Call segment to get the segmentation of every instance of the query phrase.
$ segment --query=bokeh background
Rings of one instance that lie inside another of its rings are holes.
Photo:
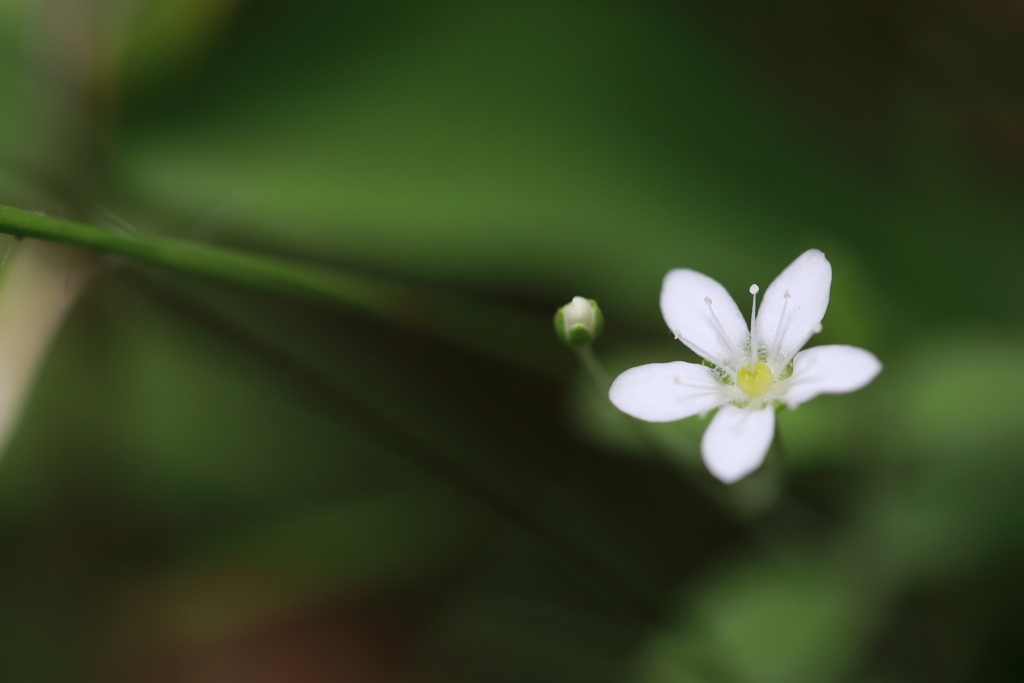
[[[89,267],[81,293],[52,343],[0,467],[0,681],[565,683],[869,683],[1021,680],[1024,675],[1024,495],[1023,420],[1024,10],[1011,1],[694,3],[552,0],[350,2],[339,0],[4,0],[0,5],[0,203],[90,222],[124,234],[167,234],[367,275],[407,290],[408,310],[387,320],[80,254]],[[704,471],[696,449],[703,422],[649,426],[619,415],[551,333],[550,314],[576,294],[598,299],[608,322],[595,350],[612,374],[639,363],[692,358],[664,327],[656,303],[662,275],[672,267],[693,267],[741,294],[814,246],[834,264],[832,302],[817,343],[850,343],[873,350],[887,366],[871,387],[851,396],[825,397],[779,417],[786,453],[773,452],[763,472],[727,488]],[[22,326],[9,315],[0,335],[16,340]]]

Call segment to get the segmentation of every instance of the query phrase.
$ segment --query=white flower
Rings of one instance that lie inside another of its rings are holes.
[[[725,483],[734,483],[762,465],[774,435],[776,402],[794,408],[820,394],[848,393],[868,385],[883,368],[879,360],[867,350],[845,345],[826,345],[799,351],[815,333],[819,332],[830,294],[831,267],[821,250],[808,250],[787,267],[767,289],[755,316],[757,285],[750,288],[753,299],[750,329],[735,302],[721,284],[709,277],[689,269],[674,269],[665,276],[660,301],[663,316],[676,338],[705,359],[711,366],[678,361],[634,367],[618,376],[608,392],[611,402],[626,414],[650,422],[669,422],[719,409],[706,430],[701,443],[702,458],[712,474]]]
[[[570,303],[558,309],[554,317],[554,325],[556,334],[561,341],[571,348],[580,349],[589,345],[600,335],[603,327],[603,316],[596,301],[575,295]]]

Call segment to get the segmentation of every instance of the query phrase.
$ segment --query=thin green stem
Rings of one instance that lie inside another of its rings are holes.
[[[593,350],[592,345],[589,344],[576,351],[578,359],[585,370],[591,378],[599,392],[606,394],[610,386],[610,378],[605,368],[596,355]]]
[[[400,285],[377,278],[171,237],[142,234],[122,235],[91,225],[61,219],[0,205],[0,233],[73,245],[100,252],[121,256],[134,262],[205,277],[248,289],[312,302],[356,308],[371,315],[487,355],[546,373],[554,372],[558,362],[553,358],[523,353],[525,339],[543,333],[543,320],[518,314],[462,296]]]
[[[11,235],[65,243],[89,249],[123,256],[138,262],[151,264],[183,272],[192,273],[251,288],[291,296],[340,302],[377,314],[393,311],[402,301],[402,289],[355,275],[296,265],[282,260],[174,238],[139,234],[124,236],[90,225],[64,220],[0,205],[0,231]]]
[[[785,465],[789,458],[787,449],[786,449],[780,432],[780,428],[777,423],[776,426],[770,451],[775,453],[775,465],[776,469],[780,474],[784,471]]]

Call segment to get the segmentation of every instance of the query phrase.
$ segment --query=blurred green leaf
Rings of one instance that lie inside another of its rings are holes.
[[[914,452],[928,458],[935,457],[965,459],[977,453],[1021,443],[1024,432],[1024,423],[1020,418],[1019,406],[1024,404],[1024,358],[1016,336],[1008,336],[1006,332],[986,329],[931,337],[926,345],[922,344],[906,351],[901,385],[892,398],[890,410],[902,415],[900,442],[915,444]]]
[[[152,574],[140,577],[122,589],[121,618],[158,620],[171,639],[186,641],[220,639],[267,619],[278,619],[330,600],[364,598],[407,581],[424,582],[467,552],[475,524],[460,500],[438,487],[408,487],[304,509],[243,528],[210,534],[196,541],[173,561]]]
[[[422,276],[475,283],[510,281],[534,293],[570,287],[598,295],[603,305],[648,299],[669,266],[690,265],[729,275],[739,265],[765,264],[766,257],[784,258],[807,240],[808,227],[780,230],[791,218],[767,189],[751,193],[751,184],[776,183],[788,195],[822,183],[826,172],[786,137],[777,119],[736,83],[734,64],[696,29],[675,23],[669,31],[659,14],[632,6],[531,3],[490,3],[486,8],[439,4],[413,14],[418,21],[395,22],[381,41],[342,40],[315,30],[316,23],[346,24],[351,10],[317,5],[308,15],[269,16],[255,11],[203,79],[158,115],[133,119],[116,155],[119,182],[150,203],[185,209],[195,220],[212,213],[217,234],[264,241],[349,262],[358,261]],[[262,54],[268,41],[297,34],[310,36],[303,50],[318,57],[303,62],[300,75]],[[616,316],[644,320],[643,310],[622,307]],[[816,200],[816,205],[838,220],[839,207]],[[757,249],[723,249],[745,239]],[[723,180],[738,167],[748,175]],[[821,188],[845,193],[846,183]]]
[[[817,562],[803,562],[792,556],[780,561],[752,558],[736,562],[692,591],[692,598],[683,600],[678,609],[677,626],[653,638],[637,666],[636,683],[681,683],[691,681],[733,681],[737,683],[790,683],[845,680],[872,630],[877,604],[854,579],[848,578],[841,569]]]

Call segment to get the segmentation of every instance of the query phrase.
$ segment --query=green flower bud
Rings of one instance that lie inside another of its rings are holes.
[[[575,296],[570,303],[558,309],[554,317],[554,326],[556,334],[561,341],[571,348],[576,349],[582,348],[593,342],[600,334],[603,328],[603,316],[596,301],[578,296]]]

